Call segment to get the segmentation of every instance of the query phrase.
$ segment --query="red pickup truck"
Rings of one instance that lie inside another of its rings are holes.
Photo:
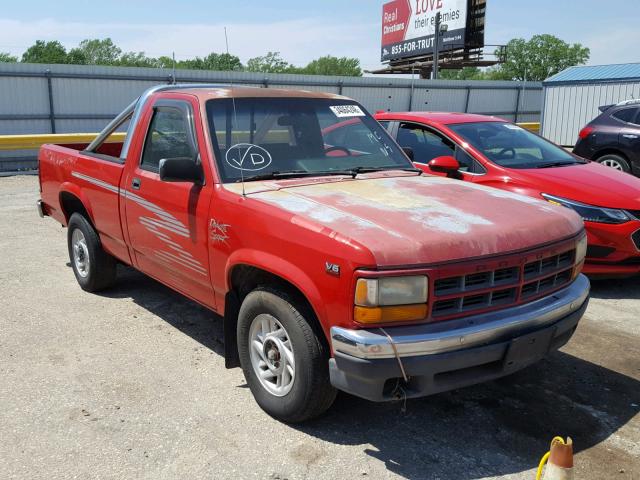
[[[117,262],[132,266],[223,316],[226,367],[241,366],[251,391],[262,408],[276,418],[293,423],[321,414],[332,404],[337,388],[374,401],[427,395],[503,376],[536,361],[569,341],[588,303],[589,281],[580,273],[587,246],[582,220],[570,210],[524,196],[426,174],[416,169],[389,135],[359,104],[343,96],[273,89],[172,85],[151,88],[119,115],[88,145],[44,145],[39,153],[41,199],[38,204],[40,215],[52,217],[68,228],[68,249],[74,273],[82,289],[95,292],[114,283]],[[327,132],[346,119],[356,119],[361,128],[330,142]],[[108,143],[108,136],[129,122],[125,143]]]

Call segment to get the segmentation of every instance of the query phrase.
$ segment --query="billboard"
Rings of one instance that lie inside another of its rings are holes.
[[[444,51],[465,48],[469,0],[394,0],[383,5],[382,20],[382,35],[381,62],[390,61],[422,56],[432,54],[434,50],[436,13],[441,13],[441,25],[447,25],[447,30],[440,36],[440,50]]]

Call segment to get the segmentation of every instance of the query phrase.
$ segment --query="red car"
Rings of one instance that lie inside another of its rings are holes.
[[[630,276],[640,272],[640,179],[579,157],[516,125],[499,118],[473,114],[431,112],[385,113],[375,114],[376,118],[389,132],[413,159],[416,166],[428,173],[447,176],[530,196],[573,209],[583,217],[588,235],[588,249],[584,272],[593,276]]]

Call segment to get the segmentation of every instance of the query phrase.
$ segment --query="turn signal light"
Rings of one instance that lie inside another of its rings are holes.
[[[359,323],[368,324],[394,322],[404,322],[424,319],[427,315],[427,304],[414,304],[411,305],[372,307],[354,306],[354,320]]]

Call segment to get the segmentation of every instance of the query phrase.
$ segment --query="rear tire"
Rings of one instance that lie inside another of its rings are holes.
[[[70,260],[76,279],[83,290],[90,292],[96,292],[107,288],[115,284],[117,262],[113,257],[104,251],[96,231],[89,221],[82,215],[78,213],[73,213],[68,224],[68,247]]]
[[[597,159],[596,161],[601,164],[614,169],[628,173],[631,171],[630,165],[626,159],[620,155],[614,154],[605,154]]]
[[[330,384],[328,364],[329,354],[318,327],[314,329],[313,314],[304,304],[285,292],[265,287],[260,287],[248,294],[241,305],[238,320],[237,333],[240,362],[248,385],[256,401],[265,412],[278,420],[293,423],[306,421],[321,414],[331,406],[336,396],[336,389]]]

